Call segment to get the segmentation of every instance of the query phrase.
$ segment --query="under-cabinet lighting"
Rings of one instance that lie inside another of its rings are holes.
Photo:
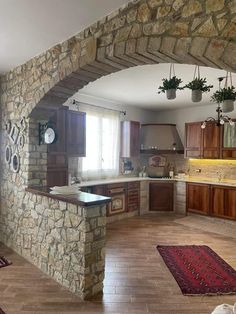
[[[199,159],[189,158],[189,161],[192,162],[200,164],[207,164],[205,163],[214,164],[223,164],[221,163],[228,164],[235,164],[236,166],[236,160],[226,159]]]

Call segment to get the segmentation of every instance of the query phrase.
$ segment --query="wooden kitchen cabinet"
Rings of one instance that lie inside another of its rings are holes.
[[[85,113],[68,110],[68,107],[62,107],[54,112],[51,116],[50,119],[56,131],[57,138],[56,142],[47,146],[47,185],[51,187],[56,185],[61,186],[68,184],[68,156],[75,156],[80,157],[85,156],[86,144],[86,140],[85,136],[86,128],[85,120],[86,116]]]
[[[185,157],[190,158],[200,158],[201,156],[201,149],[202,135],[201,122],[196,122],[192,123],[186,123],[185,126]]]
[[[68,185],[68,162],[66,148],[66,116],[68,109],[67,107],[64,107],[54,112],[50,119],[54,127],[55,127],[57,139],[55,143],[47,145],[47,185],[50,187],[55,185],[59,186]]]
[[[216,159],[220,158],[221,136],[221,128],[214,123],[208,123],[205,129],[201,129],[201,122],[195,122],[193,123],[185,123],[185,157],[190,158],[199,158],[212,159]]]
[[[208,215],[210,211],[210,185],[206,184],[191,183],[187,183],[187,211],[189,212],[193,212],[201,214]]]
[[[121,124],[121,148],[120,157],[125,158],[135,157],[139,156],[140,152],[140,123],[135,121],[122,121]]]
[[[221,186],[212,186],[212,205],[211,214],[214,216],[224,218],[236,219],[236,188]]]
[[[222,141],[222,153],[221,157],[224,159],[236,159],[236,125],[235,123],[232,127],[229,123],[225,123],[223,128]],[[236,120],[233,121],[236,122]]]
[[[128,212],[138,210],[139,212],[140,206],[140,182],[136,181],[138,182],[128,182],[127,187],[127,210]]]
[[[66,137],[67,151],[68,156],[83,157],[86,155],[86,114],[82,112],[78,112],[69,110],[67,112],[67,133]]]
[[[151,182],[149,186],[149,210],[152,211],[173,211],[173,183],[155,182]]]
[[[202,129],[202,135],[203,133],[202,140],[202,158],[209,159],[216,159],[220,158],[220,130],[221,130],[219,126],[218,126],[214,123],[207,123],[206,129]]]

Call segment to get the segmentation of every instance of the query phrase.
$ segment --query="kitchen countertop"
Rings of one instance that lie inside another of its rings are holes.
[[[54,195],[56,194],[50,194],[50,189],[47,187],[29,187],[25,189],[27,190],[26,191],[31,193],[44,196],[62,201],[73,204],[83,206],[83,207],[94,206],[108,203],[112,200],[111,199],[110,197],[101,196],[93,194],[83,192],[79,192],[78,194],[69,195],[61,194]]]
[[[228,186],[236,187],[236,180],[224,179],[219,180],[215,178],[187,176],[183,177],[185,178],[180,178],[176,177],[169,179],[171,178],[161,178],[139,177],[119,177],[115,178],[105,179],[86,181],[82,181],[78,186],[81,187],[85,187],[99,185],[116,183],[123,182],[145,181],[153,181],[162,182],[164,181],[173,182],[177,181],[182,182],[190,182],[197,183],[210,184]]]

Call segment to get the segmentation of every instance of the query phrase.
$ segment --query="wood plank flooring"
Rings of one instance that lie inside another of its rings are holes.
[[[83,301],[69,292],[24,259],[1,244],[0,253],[13,261],[13,265],[0,269],[0,307],[8,314],[47,314],[51,313],[64,314],[73,314],[77,313],[84,314],[107,313],[117,314],[128,313],[142,314],[146,313],[159,314],[209,314],[216,305],[223,303],[233,304],[236,300],[236,295],[232,296],[183,296],[177,284],[162,260],[156,249],[156,244],[204,244],[208,245],[227,262],[236,269],[236,239],[227,236],[209,232],[199,229],[199,217],[196,221],[196,225],[194,228],[192,217],[190,227],[183,217],[171,215],[153,215],[132,218],[114,223],[108,225],[107,236],[106,263],[106,274],[104,284],[104,294],[95,297],[89,301]]]

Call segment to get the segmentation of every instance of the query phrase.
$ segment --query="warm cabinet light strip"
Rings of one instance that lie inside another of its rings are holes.
[[[192,162],[200,164],[200,163],[203,164],[208,164],[206,163],[211,164],[235,164],[236,166],[236,160],[232,160],[220,159],[197,159],[189,158],[189,161]]]

